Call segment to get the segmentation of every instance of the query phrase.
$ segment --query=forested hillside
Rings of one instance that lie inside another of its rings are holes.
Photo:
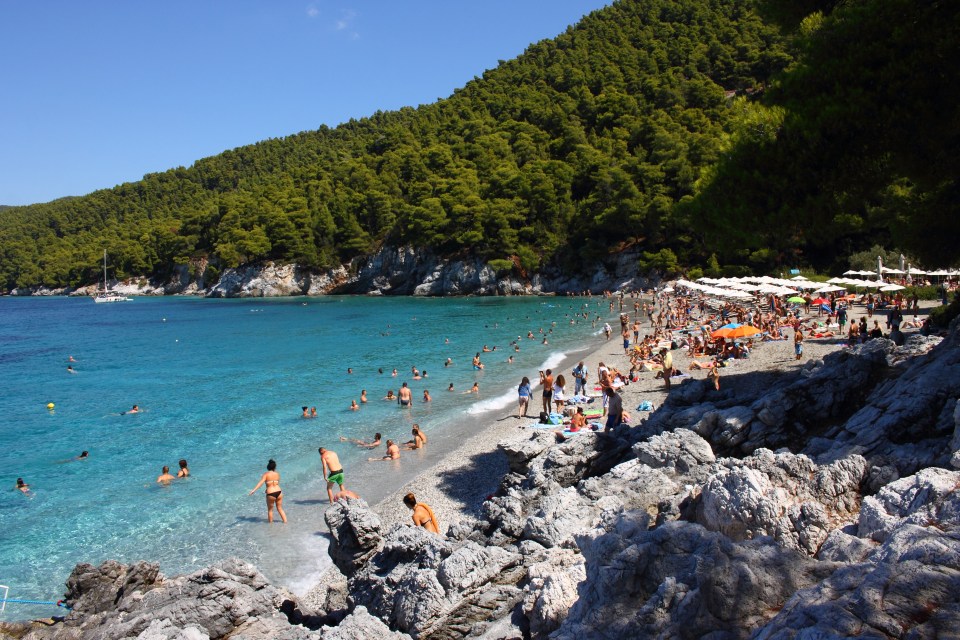
[[[96,282],[103,248],[119,275],[166,276],[174,266],[205,256],[212,271],[269,258],[322,269],[392,244],[425,247],[446,255],[473,254],[501,269],[530,273],[551,260],[571,270],[589,267],[596,259],[631,246],[647,251],[641,268],[707,264],[763,270],[806,262],[825,267],[845,252],[888,241],[895,232],[919,256],[924,239],[905,233],[917,204],[935,221],[944,203],[956,209],[955,157],[943,158],[946,141],[955,140],[957,83],[945,84],[946,98],[927,91],[958,72],[954,54],[957,9],[947,3],[868,0],[844,3],[773,0],[621,0],[471,81],[446,100],[242,147],[131,183],[83,196],[0,211],[0,289],[35,285],[62,286]],[[922,108],[923,122],[904,109]],[[926,157],[945,163],[933,170]]]
[[[208,255],[220,268],[268,258],[320,267],[333,265],[388,243],[427,246],[444,253],[472,252],[502,268],[536,269],[544,260],[558,259],[574,267],[612,249],[639,242],[655,248],[665,240],[674,201],[694,192],[703,169],[716,163],[737,111],[724,97],[724,91],[758,88],[790,61],[776,27],[765,24],[746,3],[716,0],[629,0],[596,12],[554,39],[534,44],[521,56],[469,82],[448,99],[416,109],[407,108],[327,128],[258,143],[90,195],[4,211],[0,233],[0,283],[6,287],[38,284],[61,285],[94,282],[103,248],[120,275],[161,274],[193,256]]]

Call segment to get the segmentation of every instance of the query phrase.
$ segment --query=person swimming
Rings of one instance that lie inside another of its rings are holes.
[[[161,475],[157,477],[156,482],[162,485],[167,485],[176,478],[169,473],[169,466],[163,466]]]
[[[377,432],[372,441],[368,442],[359,439],[347,438],[343,436],[340,436],[340,441],[353,443],[364,448],[377,448],[381,443],[381,433]]]
[[[16,485],[15,489],[18,490],[25,495],[30,495],[30,485],[24,482],[23,478],[17,478]]]
[[[135,414],[140,412],[139,406],[135,403],[130,410],[121,413],[121,415],[131,414]]]
[[[177,474],[177,478],[185,478],[190,476],[190,473],[186,459],[180,459],[178,465],[179,463],[179,469]]]

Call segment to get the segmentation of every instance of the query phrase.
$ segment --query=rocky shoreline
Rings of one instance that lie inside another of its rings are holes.
[[[62,620],[0,626],[0,638],[139,638],[153,640],[221,638],[339,639],[344,638],[690,638],[947,638],[960,628],[960,329],[955,321],[945,339],[911,335],[903,348],[881,339],[850,349],[813,340],[806,345],[811,360],[794,364],[788,343],[767,343],[723,376],[719,393],[699,374],[683,381],[667,397],[650,377],[623,390],[625,408],[650,399],[657,407],[610,434],[583,433],[558,443],[554,433],[517,427],[522,423],[505,419],[444,466],[407,485],[436,507],[446,535],[439,537],[409,526],[394,496],[374,508],[353,499],[326,511],[331,556],[339,570],[304,599],[271,585],[251,566],[234,559],[186,576],[165,578],[152,563],[78,565],[68,580],[66,598],[74,610]],[[611,341],[589,358],[617,362],[617,349]],[[443,489],[459,498],[449,505],[435,503]],[[492,435],[502,440],[497,454],[483,449]],[[508,469],[497,487],[490,475],[497,465]],[[474,475],[455,475],[466,464]]]
[[[522,277],[512,273],[498,273],[486,262],[477,258],[447,258],[411,247],[384,247],[376,253],[335,268],[319,272],[296,265],[270,262],[223,269],[214,281],[207,281],[208,263],[204,258],[192,264],[177,266],[169,279],[161,281],[140,277],[110,283],[111,289],[118,294],[129,296],[189,295],[217,298],[312,296],[335,294],[440,296],[455,295],[541,295],[557,293],[649,288],[649,281],[636,275],[637,253],[626,251],[596,265],[591,275],[571,276],[557,267],[546,267],[541,272]],[[97,293],[98,283],[74,288],[27,287],[10,291],[13,296],[91,296]]]

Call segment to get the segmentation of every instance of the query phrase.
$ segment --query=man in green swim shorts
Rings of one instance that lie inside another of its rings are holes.
[[[323,469],[323,474],[327,481],[327,487],[328,495],[332,505],[334,502],[333,488],[335,484],[339,486],[340,491],[344,491],[344,481],[343,468],[336,453],[321,447],[318,450],[321,458]]]

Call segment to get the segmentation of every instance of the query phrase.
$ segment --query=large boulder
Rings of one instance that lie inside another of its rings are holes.
[[[860,503],[860,490],[868,472],[866,461],[858,456],[842,459],[830,465],[818,466],[805,456],[761,450],[741,461],[724,459],[727,468],[715,474],[704,484],[696,514],[697,521],[709,529],[722,532],[733,540],[745,540],[763,536],[773,536],[780,544],[814,555],[831,531],[854,520]]]
[[[866,538],[858,551],[849,558],[854,560],[817,585],[801,590],[790,599],[776,617],[754,636],[759,640],[786,638],[867,637],[890,638],[938,638],[957,637],[960,623],[960,500],[955,496],[960,474],[939,469],[927,469],[913,476],[894,482],[874,498],[865,499],[858,533]],[[845,554],[856,547],[845,541],[842,545]],[[871,539],[883,541],[877,546]]]
[[[647,530],[647,515],[628,512],[607,532],[596,531],[577,537],[586,562],[586,580],[579,585],[579,597],[560,627],[551,637],[557,640],[583,640],[595,638],[747,638],[752,630],[771,618],[786,599],[798,589],[815,583],[829,575],[837,566],[833,563],[821,562],[774,544],[769,539],[735,543],[722,535],[689,522],[668,522],[653,530]]]
[[[333,539],[327,550],[337,568],[345,575],[350,576],[374,554],[378,551],[383,540],[381,520],[368,506],[364,500],[350,499],[339,501],[324,512],[324,518]]]
[[[444,625],[449,616],[465,609],[476,610],[470,600],[483,599],[488,591],[496,594],[495,602],[502,598],[520,601],[519,590],[498,590],[504,574],[523,561],[519,554],[494,546],[483,547],[471,540],[451,542],[420,528],[396,524],[386,535],[381,550],[350,578],[349,585],[351,603],[364,606],[373,614],[394,628],[404,631],[416,638]]]

